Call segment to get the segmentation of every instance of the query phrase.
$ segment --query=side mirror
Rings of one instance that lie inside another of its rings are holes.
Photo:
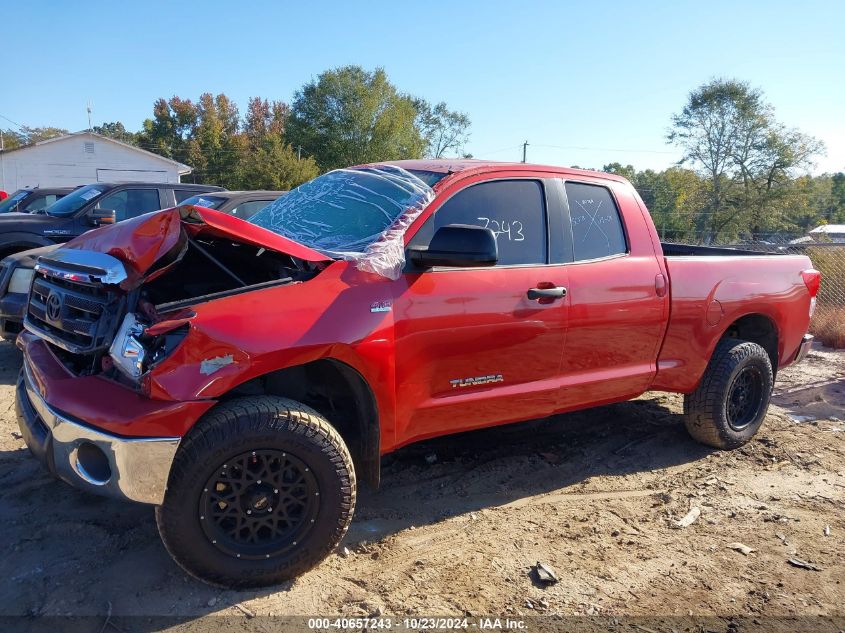
[[[426,268],[434,266],[465,267],[488,266],[496,264],[498,257],[497,241],[491,229],[470,225],[452,224],[439,228],[432,238],[428,246],[413,246],[408,249],[409,258],[417,267]]]
[[[114,224],[116,221],[116,212],[112,209],[102,209],[95,207],[88,212],[87,216],[89,223],[95,226],[100,226],[108,224]]]

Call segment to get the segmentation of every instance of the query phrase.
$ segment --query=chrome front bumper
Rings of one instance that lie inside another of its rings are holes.
[[[16,398],[16,409],[19,427],[30,450],[55,475],[74,486],[94,493],[124,500],[160,505],[163,501],[170,470],[180,439],[176,437],[126,438],[105,433],[72,419],[51,407],[40,394],[32,377],[26,360],[17,385]]]

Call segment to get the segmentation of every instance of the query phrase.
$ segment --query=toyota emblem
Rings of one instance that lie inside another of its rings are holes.
[[[50,293],[46,302],[46,309],[47,317],[52,321],[59,321],[61,316],[62,300],[60,296],[54,293]]]

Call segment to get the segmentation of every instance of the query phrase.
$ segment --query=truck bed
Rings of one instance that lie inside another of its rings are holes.
[[[789,364],[795,357],[809,324],[811,301],[801,272],[813,268],[809,258],[803,255],[761,252],[726,248],[664,244],[664,258],[670,282],[670,312],[668,326],[658,361],[657,379],[654,388],[672,391],[688,392],[695,388],[716,344],[725,332],[744,328],[765,329],[766,320],[776,334],[771,351],[773,368]]]
[[[664,255],[668,257],[673,256],[697,257],[718,256],[745,256],[782,255],[785,253],[777,251],[761,251],[742,249],[731,247],[718,247],[661,242]]]

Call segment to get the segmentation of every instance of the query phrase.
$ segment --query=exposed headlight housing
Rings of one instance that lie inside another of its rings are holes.
[[[22,268],[18,267],[13,272],[8,287],[8,292],[18,294],[28,294],[30,290],[35,271],[31,268]]]
[[[125,316],[109,349],[109,357],[115,367],[144,392],[148,391],[149,383],[148,376],[144,376],[175,350],[185,338],[188,332],[188,325],[183,321],[160,324],[151,328],[156,331],[151,334],[147,332],[148,326],[139,320],[135,314],[130,313]]]
[[[109,350],[109,354],[116,367],[125,375],[135,382],[139,381],[144,371],[144,364],[146,357],[146,351],[140,339],[145,327],[138,322],[134,314],[129,313],[125,317]]]

